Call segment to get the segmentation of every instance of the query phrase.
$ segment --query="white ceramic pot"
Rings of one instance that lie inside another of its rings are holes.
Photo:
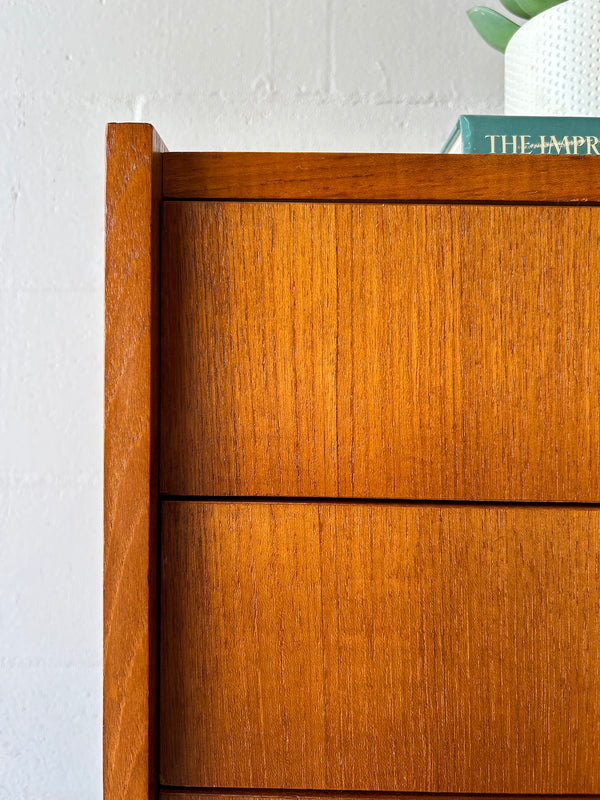
[[[508,44],[505,55],[505,115],[541,115],[600,116],[600,0],[569,0],[525,22]]]

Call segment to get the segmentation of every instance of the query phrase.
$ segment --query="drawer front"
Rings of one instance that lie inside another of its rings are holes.
[[[161,490],[171,495],[394,498],[597,502],[600,498],[600,208],[273,203],[187,202],[164,204],[162,278]]]
[[[162,503],[160,768],[162,783],[171,786],[372,791],[510,793],[600,793],[600,508],[571,507],[213,501]]]

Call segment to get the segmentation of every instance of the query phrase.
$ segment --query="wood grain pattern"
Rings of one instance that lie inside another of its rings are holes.
[[[159,212],[162,144],[150,125],[108,125],[107,133],[106,242],[106,309],[104,523],[104,800],[145,800],[156,797],[157,785],[157,598],[158,396],[158,302]]]
[[[164,159],[164,197],[171,199],[235,199],[388,201],[425,202],[596,203],[600,202],[600,161],[595,156],[545,156],[541,158],[526,156],[496,155],[375,154],[315,153],[169,153]]]
[[[594,208],[413,205],[166,202],[163,231],[161,451],[161,491],[174,495],[288,496],[598,502],[600,496],[600,210]]]
[[[230,791],[226,790],[216,791],[209,789],[200,789],[190,790],[186,789],[164,788],[159,793],[160,800],[473,800],[473,795],[457,793],[450,794],[440,793],[407,793],[367,792],[354,793],[350,792],[321,792],[313,790],[306,790],[290,792],[267,790],[237,790]],[[500,794],[478,794],[475,800],[523,800],[523,795]],[[541,800],[545,798],[549,800],[574,800],[572,795],[532,795],[527,795],[527,800]],[[598,795],[577,795],[577,800],[597,800]]]
[[[473,800],[473,796],[468,794],[387,793],[377,792],[363,792],[359,793],[343,792],[330,792],[324,793],[316,791],[279,792],[267,791],[225,791],[217,792],[209,790],[162,789],[159,794],[160,800],[305,800],[362,800]],[[476,800],[523,800],[522,795],[499,794],[478,794]],[[573,800],[573,795],[528,795],[526,800],[541,800],[545,798],[553,800]],[[576,800],[597,800],[598,795],[578,795]]]
[[[568,507],[209,502],[166,502],[162,516],[161,731],[161,783],[187,786],[367,791],[592,794],[600,792],[600,508]]]

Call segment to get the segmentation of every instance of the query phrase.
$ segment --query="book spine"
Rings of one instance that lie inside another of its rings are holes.
[[[521,117],[475,117],[463,116],[460,120],[462,147],[463,153],[502,154],[588,155],[600,155],[600,120],[592,119]]]

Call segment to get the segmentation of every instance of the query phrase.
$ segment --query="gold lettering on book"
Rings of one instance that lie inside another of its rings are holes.
[[[489,141],[489,154],[531,154],[535,153],[546,154],[587,155],[600,155],[600,138],[595,136],[570,136],[566,135],[561,138],[554,135],[541,135],[533,141],[531,134],[485,134],[484,139]]]
[[[484,138],[490,140],[490,148],[489,152],[492,154],[496,154],[497,153],[496,148],[496,139],[499,138],[498,135],[491,134],[489,135],[485,135]]]
[[[534,152],[535,145],[531,143],[531,138],[529,134],[510,135],[498,134],[490,134],[483,137],[490,140],[490,148],[489,152],[492,154],[526,154]]]

